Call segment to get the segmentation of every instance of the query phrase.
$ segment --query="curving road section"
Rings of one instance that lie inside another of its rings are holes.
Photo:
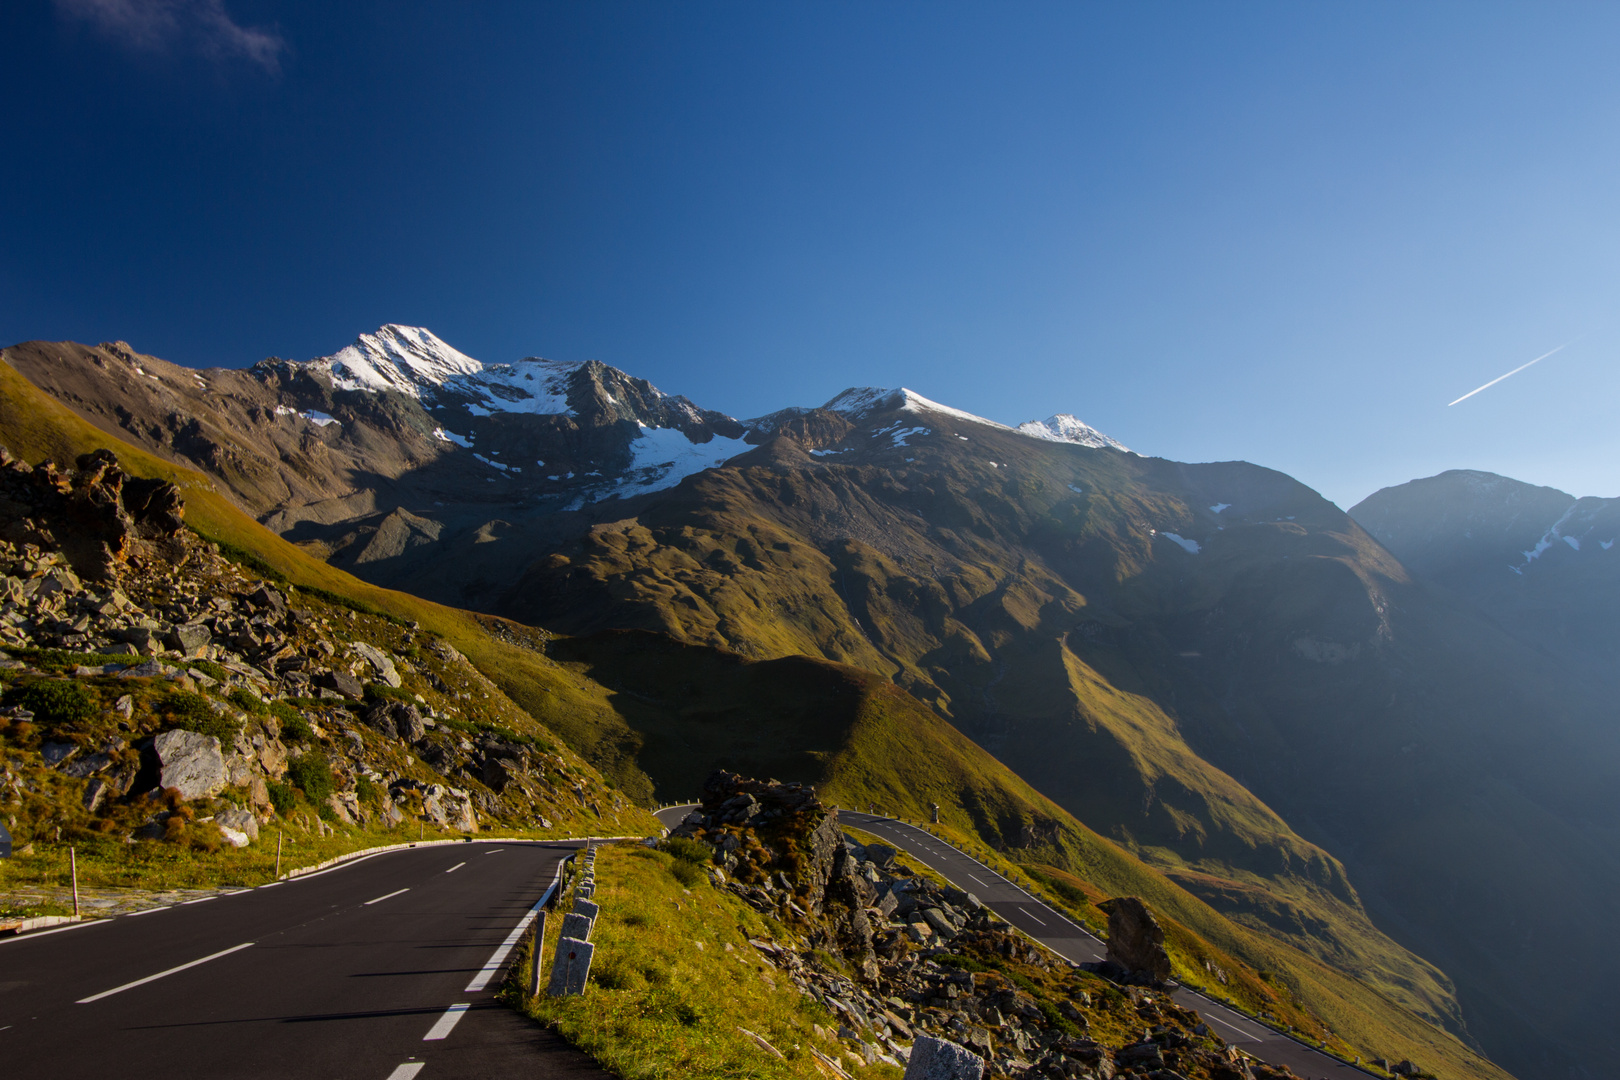
[[[414,848],[378,854],[315,874],[222,897],[0,940],[0,1074],[17,1080],[121,1077],[268,1080],[440,1080],[514,1076],[603,1080],[609,1075],[550,1032],[493,1000],[502,969],[562,861],[579,845],[495,842]]]
[[[840,820],[880,837],[933,870],[960,889],[973,894],[1005,920],[1066,959],[1076,963],[1103,960],[1107,946],[1100,939],[984,864],[921,828],[895,819],[840,809]],[[1264,1062],[1284,1065],[1306,1080],[1361,1080],[1374,1074],[1331,1057],[1192,990],[1181,988],[1172,994],[1179,1004],[1196,1010],[1223,1039]],[[657,810],[660,821],[671,828],[696,807],[693,803]]]

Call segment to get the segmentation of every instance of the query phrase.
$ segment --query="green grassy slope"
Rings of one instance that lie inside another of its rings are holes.
[[[1063,455],[1023,437],[1009,436],[995,446],[996,468],[954,446],[908,448],[912,463],[870,459],[846,466],[818,466],[785,439],[765,446],[733,466],[703,474],[632,518],[600,523],[576,542],[538,562],[515,589],[507,612],[573,631],[636,625],[752,656],[813,655],[878,672],[924,701],[1066,809],[1239,918],[1284,935],[1296,946],[1359,974],[1419,1013],[1460,1029],[1457,1006],[1444,975],[1374,927],[1337,859],[1299,836],[1276,812],[1192,747],[1182,726],[1152,694],[1123,690],[1143,681],[1117,657],[1116,639],[1142,633],[1141,608],[1167,604],[1163,586],[1141,584],[1155,564],[1150,522],[1188,529],[1189,503],[1143,481],[1166,464],[1109,453]],[[1289,480],[1273,495],[1298,518],[1325,517],[1320,499]]]
[[[0,440],[24,456],[68,458],[98,445],[114,448],[135,474],[170,477],[185,488],[191,524],[203,534],[246,552],[301,586],[323,589],[419,623],[457,645],[509,695],[634,795],[687,794],[716,763],[759,774],[818,780],[842,800],[898,807],[901,794],[929,792],[986,842],[1077,872],[1110,892],[1139,891],[1212,940],[1230,940],[1260,957],[1313,991],[1312,1009],[1370,1053],[1405,1053],[1451,1066],[1460,1075],[1500,1075],[1460,1044],[1345,976],[1319,977],[1320,963],[1224,919],[1185,890],[1079,824],[894,684],[817,660],[788,656],[762,664],[710,648],[689,648],[664,661],[656,638],[621,644],[559,641],[545,655],[532,631],[366,585],[279,540],[240,512],[209,480],[130,449],[42,396],[10,369],[0,368]],[[1132,837],[1111,797],[1101,825],[1148,856],[1166,847],[1189,885],[1210,879],[1215,897],[1247,891],[1250,910],[1307,912],[1312,924],[1296,941],[1391,973],[1385,988],[1425,1014],[1448,1018],[1448,989],[1432,970],[1357,924],[1336,863],[1292,833],[1274,813],[1187,749],[1165,713],[1115,690],[1072,650],[1058,652],[1041,640],[1055,613],[1082,614],[1081,627],[1117,622],[1048,572],[1035,586],[1028,565],[1009,574],[1005,552],[971,517],[990,493],[931,494],[967,517],[932,555],[950,560],[940,573],[904,550],[882,557],[913,565],[892,575],[854,544],[817,546],[748,505],[726,520],[679,520],[651,528],[632,521],[598,529],[588,559],[561,557],[543,581],[580,574],[588,587],[564,580],[551,601],[588,600],[593,619],[607,609],[633,623],[657,612],[660,627],[712,645],[733,642],[758,654],[835,653],[973,716],[1006,719],[1007,710],[968,711],[960,705],[999,689],[1006,701],[1019,701],[999,667],[1020,649],[1059,669],[1087,730],[1107,750],[1088,773],[1107,784],[1124,775],[1170,808],[1133,825],[1158,846]],[[811,518],[839,511],[814,484],[794,491],[792,478],[727,469],[711,482],[754,485]],[[887,511],[888,502],[852,486],[832,500],[868,501],[862,512]],[[1051,688],[1036,686],[1020,709],[1047,717]],[[1188,856],[1173,841],[1200,831],[1210,854]],[[1139,554],[1120,557],[1111,573],[1127,576]],[[918,817],[927,798],[902,805]],[[671,705],[668,686],[684,695]]]
[[[573,633],[639,625],[758,658],[801,653],[860,666],[913,693],[1050,798],[1236,919],[1272,930],[1323,961],[1350,966],[1382,992],[1485,1042],[1493,1054],[1528,1073],[1572,1074],[1620,1056],[1607,973],[1620,963],[1620,944],[1606,938],[1556,966],[1540,963],[1537,924],[1587,925],[1620,885],[1620,812],[1605,794],[1620,771],[1620,740],[1607,699],[1557,665],[1418,581],[1335,506],[1287,476],[1242,463],[1191,465],[1047,443],[929,416],[933,434],[900,447],[859,432],[833,457],[813,458],[785,437],[606,518],[532,564],[500,610]],[[1461,988],[1462,1014],[1436,964]]]
[[[1373,987],[1274,938],[1230,920],[1148,864],[1080,823],[903,690],[880,677],[850,666],[800,656],[759,661],[641,631],[612,631],[590,637],[556,641],[551,654],[608,690],[641,747],[638,760],[654,779],[660,799],[689,798],[709,768],[717,765],[755,775],[814,783],[829,802],[864,809],[870,802],[889,813],[922,820],[931,801],[940,805],[945,829],[1014,858],[1071,873],[1106,895],[1140,895],[1199,940],[1255,970],[1272,972],[1284,993],[1260,1000],[1288,1000],[1366,1058],[1392,1053],[1426,1063],[1448,1076],[1501,1076],[1505,1073]]]
[[[174,481],[184,492],[187,524],[201,535],[249,558],[255,568],[304,588],[317,589],[395,618],[416,622],[454,645],[519,707],[573,746],[589,746],[594,756],[590,763],[617,781],[626,794],[644,803],[652,797],[644,776],[622,760],[631,751],[601,738],[580,738],[582,733],[619,723],[601,688],[583,681],[549,660],[539,648],[543,636],[526,627],[428,602],[408,594],[377,588],[315,559],[254,521],[207,478],[156,458],[97,429],[32,386],[11,367],[0,362],[0,444],[22,459],[70,463],[79,455],[100,447],[115,451],[127,473]],[[649,816],[642,825],[652,831],[657,823]]]

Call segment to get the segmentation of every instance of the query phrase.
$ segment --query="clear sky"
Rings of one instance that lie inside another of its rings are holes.
[[[126,340],[142,351],[199,367],[328,354],[385,321],[422,325],[481,360],[597,358],[737,417],[826,400],[848,385],[898,385],[1008,423],[1070,411],[1142,452],[1191,461],[1243,458],[1290,472],[1346,508],[1378,487],[1455,467],[1483,468],[1584,495],[1620,496],[1620,325],[1620,5],[1448,3],[612,3],[212,0],[9,0],[0,6],[0,339]],[[1568,349],[1453,407],[1446,402],[1574,338]]]

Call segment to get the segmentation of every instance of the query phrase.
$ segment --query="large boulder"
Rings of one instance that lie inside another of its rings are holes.
[[[158,735],[152,744],[160,762],[160,786],[165,789],[175,788],[185,800],[214,795],[226,786],[229,777],[219,738],[182,730],[173,730]]]
[[[1169,979],[1172,971],[1170,959],[1164,947],[1165,933],[1143,901],[1135,897],[1118,897],[1105,902],[1100,907],[1109,914],[1109,935],[1107,958],[1132,973],[1159,982]]]
[[[924,1035],[917,1038],[912,1048],[903,1080],[980,1080],[984,1073],[985,1063],[982,1058],[956,1043]]]
[[[449,788],[436,784],[428,785],[423,797],[423,812],[429,820],[442,827],[469,833],[478,831],[477,817],[468,793],[461,789]]]

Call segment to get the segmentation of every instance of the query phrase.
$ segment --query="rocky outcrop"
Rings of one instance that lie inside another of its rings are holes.
[[[178,487],[165,481],[127,477],[110,451],[100,450],[78,457],[74,472],[65,472],[49,461],[35,468],[13,458],[0,447],[0,537],[15,543],[61,549],[76,574],[97,581],[106,580],[127,557],[132,542],[138,539],[170,539],[183,529],[183,505]]]
[[[1144,902],[1135,897],[1120,897],[1105,902],[1100,906],[1109,916],[1108,960],[1139,981],[1162,983],[1170,978],[1172,973],[1171,961],[1164,947],[1164,931]]]
[[[783,925],[797,943],[753,941],[765,961],[841,1019],[838,1035],[857,1059],[909,1061],[907,1078],[987,1075],[1024,1078],[1207,1077],[1216,1080],[1287,1079],[1288,1070],[1252,1065],[1213,1036],[1195,1012],[1181,1007],[1156,988],[1126,983],[1114,986],[1038,947],[1003,923],[971,894],[904,873],[888,844],[862,845],[841,832],[835,814],[805,785],[758,781],[720,770],[705,781],[701,803],[671,834],[704,842],[713,853],[713,880]],[[1151,966],[1155,923],[1145,909],[1123,904],[1125,910]],[[1143,1037],[1122,1045],[1091,1034],[1094,1016],[1100,1031],[1147,1031]],[[820,960],[827,953],[840,959],[837,971]]]
[[[397,825],[408,818],[469,834],[488,816],[549,829],[558,809],[599,818],[627,807],[622,795],[604,790],[549,740],[512,734],[527,721],[457,649],[409,624],[357,612],[256,578],[185,528],[178,490],[127,478],[110,454],[87,454],[71,476],[47,464],[29,468],[0,450],[0,665],[11,672],[0,708],[0,740],[31,752],[38,767],[85,783],[80,804],[99,832],[212,847],[254,843],[261,825],[280,813],[284,824],[326,832],[332,823]],[[38,682],[81,692],[87,712],[75,717],[36,717],[19,688]],[[83,665],[60,667],[62,654],[83,656]],[[308,769],[298,763],[309,754],[324,764]],[[95,557],[73,562],[70,549]]]

